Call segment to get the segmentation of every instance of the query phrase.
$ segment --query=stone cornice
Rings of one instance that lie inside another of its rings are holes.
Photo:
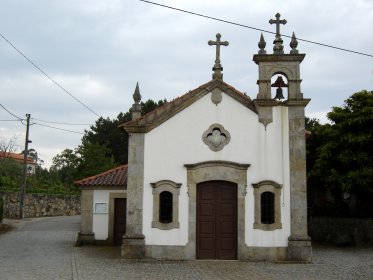
[[[312,99],[298,99],[300,100],[295,99],[292,99],[284,101],[284,105],[288,106],[289,107],[298,106],[302,107],[306,107],[307,105],[311,100]]]
[[[252,165],[250,164],[246,164],[238,163],[227,161],[205,161],[203,162],[191,164],[184,164],[184,165],[186,168],[191,170],[200,168],[209,167],[213,167],[220,166],[229,167],[242,170],[246,170]]]
[[[259,64],[259,62],[288,62],[295,61],[302,62],[305,56],[305,54],[285,54],[279,55],[269,54],[261,55],[257,54],[253,56],[253,61],[257,64]]]
[[[282,101],[278,101],[273,99],[254,99],[253,102],[254,102],[256,106],[266,107],[281,106],[289,106],[287,107],[300,106],[305,107],[309,103],[311,99],[294,99]]]
[[[269,107],[275,106],[282,105],[282,102],[272,99],[254,99],[253,102],[254,102],[256,106]]]

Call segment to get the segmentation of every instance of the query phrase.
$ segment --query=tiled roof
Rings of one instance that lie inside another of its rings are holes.
[[[218,88],[251,110],[256,112],[255,105],[251,98],[223,81],[216,79],[218,80],[213,80],[169,102],[161,106],[141,117],[121,125],[127,132],[147,132],[151,130],[166,121],[198,100],[216,88]]]
[[[4,151],[0,151],[0,158],[7,158],[12,159],[18,162],[22,162],[23,164],[24,159],[24,155],[22,154],[13,153],[9,153]],[[36,164],[33,160],[32,158],[27,158],[27,163],[30,164]]]
[[[120,166],[115,168],[99,174],[86,178],[76,181],[73,183],[77,186],[83,187],[104,186],[123,187],[124,189],[127,185],[127,177],[128,165],[122,165]]]

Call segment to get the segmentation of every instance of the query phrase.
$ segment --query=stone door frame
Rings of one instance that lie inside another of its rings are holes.
[[[238,259],[244,259],[246,255],[245,232],[245,197],[247,193],[247,170],[250,164],[243,164],[226,161],[207,161],[203,162],[183,165],[187,168],[187,182],[189,201],[189,212],[188,235],[188,242],[186,246],[186,259],[196,259],[196,208],[197,184],[208,181],[225,181],[237,184],[237,216],[238,230],[237,228]]]
[[[115,198],[123,198],[127,199],[127,195],[126,191],[124,192],[110,192],[109,195],[109,214],[108,233],[108,239],[107,237],[108,244],[113,244],[114,226],[114,202]]]

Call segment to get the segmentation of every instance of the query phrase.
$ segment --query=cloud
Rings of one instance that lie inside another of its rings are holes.
[[[207,45],[207,41],[215,38],[216,33],[221,32],[223,40],[228,40],[230,45],[222,49],[222,64],[224,68],[224,80],[255,99],[258,89],[256,82],[258,78],[257,66],[252,60],[252,56],[257,53],[260,32],[167,9],[137,1],[101,0],[64,1],[6,0],[2,2],[1,32],[19,48],[23,53],[54,78],[71,93],[103,117],[115,118],[119,112],[128,110],[133,102],[132,96],[137,80],[144,100],[172,99],[210,80],[215,53],[214,48]],[[373,25],[373,2],[369,0],[350,1],[346,0],[315,1],[277,0],[246,1],[242,0],[170,1],[160,1],[160,3],[267,30],[276,30],[268,22],[278,11],[289,22],[280,28],[284,34],[291,34],[293,30],[298,37],[368,53],[372,52],[373,37],[370,30]],[[50,82],[3,40],[0,44],[0,85],[1,103],[16,114],[24,117],[25,113],[31,113],[34,118],[63,122],[94,123],[97,117]],[[301,65],[302,91],[305,97],[312,99],[306,110],[322,121],[332,106],[339,106],[354,92],[373,87],[372,58],[323,47],[299,41],[298,50],[307,54]],[[79,146],[81,135],[33,125],[31,132],[34,147],[50,160],[58,151]],[[0,133],[7,136],[18,135],[22,146],[25,126],[18,122],[0,122]],[[268,53],[272,52],[273,34],[264,34]],[[284,37],[285,52],[289,52],[289,39]],[[6,111],[0,110],[0,118],[10,118]],[[88,127],[63,127],[68,129],[82,131]]]

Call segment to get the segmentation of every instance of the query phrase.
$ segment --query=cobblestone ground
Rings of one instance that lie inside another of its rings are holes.
[[[25,219],[22,221],[14,220],[10,222],[16,229],[0,235],[0,280],[8,280],[28,279],[32,280],[55,279],[72,279],[72,265],[73,245],[76,238],[76,231],[79,230],[79,216],[74,217],[65,217],[47,218]]]
[[[300,264],[257,262],[225,261],[157,261],[153,260],[135,261],[124,260],[120,256],[120,249],[116,247],[73,247],[79,226],[79,217],[56,217],[54,218],[31,219],[18,225],[16,229],[10,232],[0,235],[0,279],[36,279],[40,280],[53,279],[91,280],[100,279],[108,280],[113,279],[148,280],[168,279],[199,280],[220,279],[225,280],[254,279],[330,279],[373,280],[373,248],[338,248],[314,247],[314,260],[312,264]]]
[[[136,279],[140,280],[144,279],[155,280],[162,279],[209,280],[216,279],[229,280],[248,279],[252,280],[261,279],[265,280],[270,279],[282,280],[287,279],[305,280],[312,279],[328,279],[339,280],[343,279],[360,280],[373,280],[373,248],[360,248],[356,249],[348,248],[340,248],[318,247],[314,248],[314,260],[312,264],[300,264],[257,262],[225,261],[155,261],[151,260],[141,261],[130,261],[121,259],[120,256],[119,248],[107,247],[78,247],[73,249],[76,257],[77,279]]]

